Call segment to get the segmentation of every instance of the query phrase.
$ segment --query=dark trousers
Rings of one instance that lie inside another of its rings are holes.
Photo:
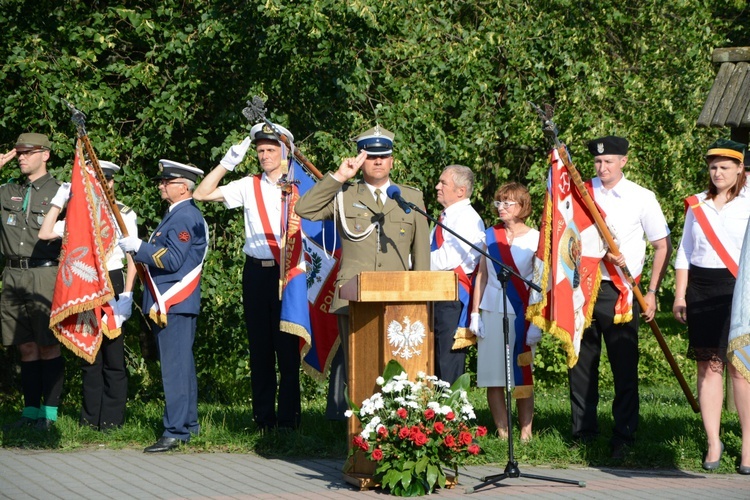
[[[197,316],[167,313],[167,327],[161,328],[154,324],[153,328],[159,352],[165,401],[165,407],[163,419],[164,429],[163,436],[188,441],[192,435],[198,434],[200,430],[198,421],[197,398],[197,382],[195,366],[192,348],[195,336]]]
[[[462,305],[460,301],[443,301],[434,303],[435,375],[442,380],[452,384],[464,373],[466,354],[465,350],[453,350],[454,337],[462,310]]]
[[[595,306],[592,324],[583,334],[578,362],[569,372],[570,392],[573,437],[577,439],[586,439],[594,437],[598,434],[597,407],[599,400],[599,365],[601,354],[601,342],[603,337],[606,345],[608,357],[613,374],[615,395],[612,407],[614,426],[611,444],[622,443],[630,444],[634,441],[639,415],[638,382],[638,329],[640,308],[635,300],[633,306],[633,320],[625,324],[613,324],[614,308],[618,295],[617,288],[609,281],[603,281]]]
[[[103,336],[102,343],[95,359],[91,364],[84,360],[81,361],[82,379],[82,407],[80,419],[80,424],[102,429],[123,426],[127,396],[128,382],[128,376],[125,363],[124,344],[124,332],[121,335],[114,339]],[[108,273],[117,297],[124,289],[124,280],[122,270],[115,270]]]
[[[349,408],[345,393],[348,382],[348,370],[347,372],[349,353],[348,354],[349,331],[349,316],[344,314],[337,314],[337,320],[340,344],[331,362],[328,386],[326,413],[326,419],[331,420],[346,421],[345,413]],[[355,404],[360,405],[361,401],[354,401]]]
[[[282,427],[295,428],[299,426],[301,415],[300,388],[300,365],[299,336],[283,332],[279,329],[281,305],[279,297],[279,266],[263,267],[247,258],[243,272],[243,305],[249,345],[253,415],[255,423],[262,428]],[[276,363],[278,363],[279,379],[277,383]],[[276,410],[276,398],[278,388],[278,414]]]

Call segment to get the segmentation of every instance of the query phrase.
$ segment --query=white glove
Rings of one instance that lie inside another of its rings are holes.
[[[535,324],[531,324],[527,332],[526,339],[526,346],[534,347],[541,339],[542,335],[542,331]]]
[[[121,238],[118,242],[118,246],[126,253],[137,253],[142,243],[142,240],[135,236],[128,236]]]
[[[250,137],[248,136],[238,145],[232,146],[222,159],[219,164],[229,171],[233,171],[236,166],[242,161],[251,143]]]
[[[133,302],[132,297],[132,292],[122,292],[113,307],[114,311],[114,317],[117,327],[120,328],[125,321],[132,315],[132,306]]]
[[[484,327],[483,323],[481,319],[480,313],[470,313],[470,323],[469,330],[475,335],[480,338],[484,338],[485,336]]]
[[[71,182],[64,182],[58,189],[56,193],[52,199],[51,199],[50,203],[55,206],[62,209],[70,198],[71,186]]]

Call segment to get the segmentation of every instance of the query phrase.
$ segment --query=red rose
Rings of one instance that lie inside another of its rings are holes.
[[[451,411],[452,412],[448,412],[445,417],[447,419],[445,420],[451,421],[455,418],[455,414]]]
[[[369,446],[365,439],[362,436],[358,435],[354,437],[353,442],[354,446],[355,446],[363,450],[363,451],[367,451],[369,448]]]
[[[443,422],[438,422],[440,421],[436,422],[435,423],[433,427],[434,431],[438,433],[438,434],[442,434],[444,432],[445,426]]]
[[[467,445],[471,444],[472,440],[472,435],[468,432],[460,432],[459,435],[459,443],[462,445]]]
[[[397,410],[397,414],[400,418],[405,419],[407,418],[408,414],[407,410],[406,409],[402,407]]]
[[[455,440],[453,436],[453,435],[448,434],[450,435],[445,436],[444,443],[447,447],[452,448],[455,446]]]
[[[435,416],[435,411],[432,409],[428,408],[424,413],[424,417],[428,420],[432,420]]]
[[[428,440],[427,436],[423,433],[419,432],[414,436],[413,441],[417,446],[422,446],[426,444]]]
[[[469,446],[467,450],[469,454],[476,455],[479,453],[480,449],[479,445],[473,444]],[[378,451],[380,450],[375,450]]]
[[[371,454],[371,458],[376,461],[379,461],[383,459],[383,453],[381,449],[380,448],[376,448]],[[477,454],[478,452],[478,446],[477,448]]]
[[[400,439],[405,439],[410,436],[410,432],[409,428],[405,427],[402,427],[399,431],[399,433],[398,434]]]
[[[487,428],[483,426],[478,426],[476,430],[476,436],[478,437],[482,437],[486,435],[487,433]]]
[[[386,437],[388,434],[388,429],[384,426],[378,427],[377,434],[382,437]]]

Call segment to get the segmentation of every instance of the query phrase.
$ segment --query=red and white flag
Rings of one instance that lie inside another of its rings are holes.
[[[113,251],[117,238],[115,221],[101,185],[98,181],[92,167],[84,164],[81,140],[77,143],[71,181],[71,194],[67,209],[66,224],[57,279],[53,296],[50,327],[60,342],[87,361],[93,362],[98,352],[104,333],[112,339],[120,333],[114,321],[114,314],[108,302],[115,296],[106,267],[107,256]],[[102,323],[103,315],[106,321]]]
[[[551,165],[540,233],[539,245],[535,256],[533,281],[542,289],[541,293],[531,290],[526,317],[543,331],[551,333],[561,341],[566,352],[569,367],[574,366],[578,359],[583,331],[591,322],[595,300],[599,289],[601,278],[599,264],[605,252],[605,246],[597,228],[556,149],[550,155]]]

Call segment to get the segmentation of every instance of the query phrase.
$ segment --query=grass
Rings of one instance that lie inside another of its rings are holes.
[[[609,438],[612,428],[611,406],[612,402],[611,375],[605,356],[601,366],[601,396],[599,408],[600,438],[586,445],[575,445],[571,439],[570,409],[567,383],[539,384],[535,397],[534,438],[528,443],[520,442],[518,430],[514,429],[514,457],[520,464],[562,467],[578,466],[644,468],[675,468],[699,472],[706,443],[700,416],[693,412],[651,335],[645,333],[641,338],[641,362],[640,419],[636,442],[622,461],[616,462],[610,459]],[[325,420],[325,387],[306,387],[303,403],[302,425],[299,431],[290,433],[276,432],[261,434],[253,423],[249,401],[227,405],[202,402],[199,407],[201,431],[182,451],[188,453],[219,452],[252,453],[268,457],[345,459],[347,451],[345,423]],[[151,401],[129,401],[125,427],[105,433],[77,426],[79,408],[72,394],[76,389],[68,387],[70,393],[62,407],[57,425],[51,432],[43,433],[29,429],[2,432],[0,446],[69,451],[93,447],[140,449],[153,443],[161,434],[162,400],[155,396]],[[483,389],[472,388],[469,396],[475,407],[478,424],[487,426],[491,433],[478,440],[484,452],[471,460],[475,463],[497,464],[501,469],[508,461],[508,443],[493,437],[494,428]],[[741,431],[736,413],[724,412],[721,438],[727,447],[718,473],[733,473],[739,462],[741,446]],[[667,317],[660,324],[690,386],[694,388],[694,363],[684,359],[685,341]],[[0,399],[0,426],[18,418],[20,397]]]

